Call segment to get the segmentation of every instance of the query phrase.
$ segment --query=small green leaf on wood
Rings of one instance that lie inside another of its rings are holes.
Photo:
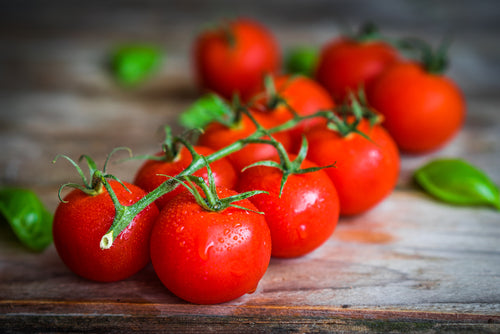
[[[4,217],[19,240],[31,250],[39,252],[43,250],[52,243],[52,226],[53,216],[45,207],[36,194],[32,190],[17,188],[4,188],[0,190],[0,214]]]
[[[315,72],[318,61],[319,55],[319,50],[315,48],[311,47],[297,47],[290,49],[287,53],[285,61],[285,69],[287,73],[292,74],[298,74],[310,77],[313,77]]]
[[[481,170],[467,162],[461,159],[444,158],[434,160],[426,164],[415,171],[414,176],[415,180],[424,190],[438,199],[452,204],[463,205],[488,205],[500,210],[500,200],[499,189],[489,177]]]
[[[159,66],[162,56],[162,52],[155,46],[143,44],[128,44],[119,47],[114,51],[111,57],[111,61],[112,71],[117,81],[124,86],[134,86],[142,82],[154,72]]]

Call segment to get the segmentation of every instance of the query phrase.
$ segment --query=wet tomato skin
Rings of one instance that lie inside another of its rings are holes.
[[[246,18],[236,18],[217,28],[204,31],[197,38],[194,44],[194,68],[200,87],[206,90],[212,91],[228,99],[232,98],[234,93],[238,93],[243,100],[248,99],[253,91],[260,85],[265,74],[274,73],[279,69],[281,62],[281,55],[278,42],[269,30],[257,21]]]
[[[192,157],[187,148],[183,147],[176,158],[170,161],[146,160],[137,172],[134,180],[134,184],[149,192],[155,189],[162,183],[168,179],[168,176],[175,176],[187,168],[192,161]],[[211,171],[216,185],[228,188],[233,188],[236,184],[237,178],[237,174],[232,164],[225,158],[221,158],[210,164]],[[186,188],[179,186],[178,187],[162,196],[155,201],[159,209],[163,208],[167,202]],[[214,150],[208,147],[200,146],[193,146],[194,150],[200,155],[207,156],[215,152]],[[201,177],[208,181],[208,173],[206,167],[192,174]],[[161,156],[164,152],[159,152],[156,156]]]
[[[367,120],[362,120],[358,126],[358,130],[366,135],[368,139],[357,133],[351,133],[344,137],[337,132],[329,129],[324,125],[310,130],[306,135],[310,148],[306,157],[320,166],[335,163],[335,168],[324,169],[336,186],[340,202],[340,215],[351,215],[360,214],[372,208],[390,194],[396,185],[398,180],[400,165],[400,157],[398,149],[393,139],[381,125],[371,126]]]
[[[197,144],[212,148],[214,150],[219,150],[229,145],[254,133],[257,128],[247,115],[242,115],[241,120],[232,126],[228,126],[217,122],[213,122],[207,125],[199,139]],[[258,161],[270,159],[278,155],[276,150],[272,145],[264,143],[251,143],[239,150],[227,156],[228,159],[234,167],[238,175],[243,168],[253,163]],[[285,132],[281,132],[273,135],[276,140],[282,143],[285,149],[289,150],[291,146],[291,140],[289,134]],[[272,120],[266,115],[259,112],[255,112],[251,115],[262,125],[268,128],[272,126]]]
[[[343,37],[334,39],[325,45],[321,51],[315,77],[330,93],[338,104],[345,102],[349,91],[357,92],[360,87],[367,89],[375,78],[386,68],[400,59],[397,51],[387,43],[380,41],[358,41],[348,38]]]
[[[258,166],[247,169],[243,172],[239,180],[238,191],[265,190],[269,194],[261,194],[251,197],[250,201],[261,211],[265,213],[266,220],[271,231],[272,245],[272,256],[284,258],[299,257],[311,252],[323,244],[332,234],[337,224],[339,213],[339,202],[335,187],[323,170],[302,174],[293,174],[288,177],[283,193],[279,196],[282,173],[279,169],[273,167]],[[305,160],[301,167],[308,168],[317,165]]]
[[[190,302],[200,304],[214,304],[229,301],[254,291],[267,269],[271,254],[271,237],[264,216],[258,213],[231,207],[219,212],[206,211],[197,204],[190,193],[185,192],[178,195],[164,207],[152,232],[151,245],[151,256],[154,269],[166,288],[179,297]],[[236,194],[236,192],[219,187],[217,191],[220,198]],[[234,204],[256,211],[255,207],[247,199]]]
[[[305,116],[313,114],[319,111],[331,110],[335,107],[335,103],[326,89],[313,79],[299,75],[281,75],[272,77],[277,94],[285,102],[279,103],[275,108],[268,108],[270,97],[262,98],[255,101],[255,109],[267,114],[272,121],[271,125],[276,126],[292,119],[293,115],[292,110],[300,116]],[[300,146],[302,139],[302,133],[307,129],[325,121],[321,118],[317,117],[304,120],[292,129],[288,130],[291,141],[291,152],[297,151]],[[261,86],[261,90],[265,89]]]
[[[465,117],[465,99],[459,87],[450,79],[444,75],[428,73],[419,63],[409,62],[395,64],[382,73],[367,91],[367,96],[369,104],[384,116],[383,126],[388,130],[402,151],[412,154],[421,154],[441,148],[454,137],[463,125]]]
[[[55,212],[53,224],[53,235],[55,247],[60,257],[67,267],[80,276],[94,281],[109,282],[122,280],[134,274],[143,268],[150,261],[149,244],[150,233],[159,211],[154,203],[148,206],[135,217],[130,224],[114,241],[110,249],[100,249],[100,240],[108,231],[115,216],[115,209],[107,190],[95,196],[88,195],[76,188],[66,195],[63,202],[59,204]],[[143,190],[132,184],[125,183],[130,192],[116,181],[109,181],[121,204],[130,205],[136,202],[146,194]]]

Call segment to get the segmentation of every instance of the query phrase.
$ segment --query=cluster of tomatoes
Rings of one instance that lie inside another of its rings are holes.
[[[459,129],[464,117],[464,101],[457,87],[442,75],[428,72],[422,63],[405,60],[394,47],[380,40],[344,37],[333,40],[322,49],[313,77],[280,74],[281,56],[279,47],[271,32],[255,21],[240,18],[201,34],[195,42],[194,63],[200,86],[228,100],[237,93],[246,109],[233,118],[231,123],[214,121],[207,125],[195,145],[174,150],[168,147],[144,163],[135,176],[133,184],[108,181],[114,192],[100,191],[101,182],[93,182],[68,194],[56,211],[54,222],[54,241],[58,253],[71,270],[84,277],[99,281],[121,280],[137,272],[151,260],[158,277],[172,293],[190,302],[208,304],[230,301],[254,290],[267,269],[271,256],[285,258],[302,256],[316,249],[330,237],[336,226],[339,216],[360,214],[372,208],[390,194],[397,182],[400,165],[400,150],[408,152],[425,152],[441,146]],[[246,143],[241,148],[211,162],[210,169],[202,168],[193,174],[210,182],[210,192],[200,194],[208,200],[200,206],[200,199],[181,186],[161,196],[134,217],[109,249],[101,249],[100,243],[116,216],[123,213],[116,209],[116,200],[126,206],[138,202],[148,193],[153,193],[170,176],[178,175],[191,165],[193,155],[210,156],[250,136],[259,128],[272,129],[295,120],[294,126]],[[352,96],[362,86],[366,92],[366,100],[363,104]],[[333,111],[330,117],[306,117],[325,110]],[[221,209],[218,202],[232,197],[235,201]],[[238,195],[254,190],[265,191],[247,198]],[[383,122],[374,122],[374,118],[371,109],[382,115]],[[341,113],[352,108],[360,113]],[[91,171],[96,169],[87,157]]]

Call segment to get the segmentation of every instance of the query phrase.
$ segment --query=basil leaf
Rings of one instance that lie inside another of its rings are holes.
[[[313,77],[316,67],[318,61],[319,53],[317,49],[310,47],[296,47],[288,51],[285,61],[285,71],[290,74],[298,74],[310,77]]]
[[[36,194],[31,190],[16,188],[5,188],[0,190],[0,212],[5,218],[20,241],[31,250],[39,252],[43,250],[52,243],[52,226],[53,216],[45,207]]]
[[[225,102],[222,98],[215,94],[206,94],[197,100],[185,111],[180,115],[179,120],[180,124],[188,129],[195,128],[202,128],[212,121],[221,120],[226,116],[232,115],[232,110],[229,104]]]
[[[462,159],[437,159],[426,164],[415,171],[414,177],[417,183],[425,190],[432,195],[441,200],[449,203],[461,205],[490,205],[500,210],[500,200],[499,189],[485,173]]]
[[[132,86],[138,84],[144,80],[159,67],[160,62],[162,55],[158,48],[154,47],[155,46],[130,44],[119,47],[113,53],[111,59],[111,64],[114,76],[120,83],[126,86]]]

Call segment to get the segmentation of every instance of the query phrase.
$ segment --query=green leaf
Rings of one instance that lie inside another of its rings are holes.
[[[414,177],[418,184],[425,190],[432,195],[441,200],[449,203],[461,205],[490,205],[500,210],[500,200],[499,189],[485,173],[462,159],[438,159],[428,163],[415,171]]]
[[[223,120],[225,116],[229,116],[233,113],[230,105],[217,95],[215,94],[206,94],[197,100],[185,111],[180,116],[179,121],[181,125],[188,129],[195,128],[202,128],[212,121],[218,120]]]
[[[296,47],[289,50],[286,57],[285,62],[285,71],[290,74],[299,74],[310,77],[314,76],[314,72],[315,72],[318,61],[319,53],[318,49],[311,47]]]
[[[34,192],[30,190],[17,188],[5,188],[0,190],[0,212],[5,218],[20,241],[31,250],[39,252],[43,250],[52,243],[52,226],[53,216],[46,208]]]
[[[113,73],[118,82],[125,86],[133,86],[143,81],[158,68],[162,57],[162,54],[158,48],[154,46],[148,45],[131,44],[129,45],[124,45],[116,49],[111,56],[111,64]]]

